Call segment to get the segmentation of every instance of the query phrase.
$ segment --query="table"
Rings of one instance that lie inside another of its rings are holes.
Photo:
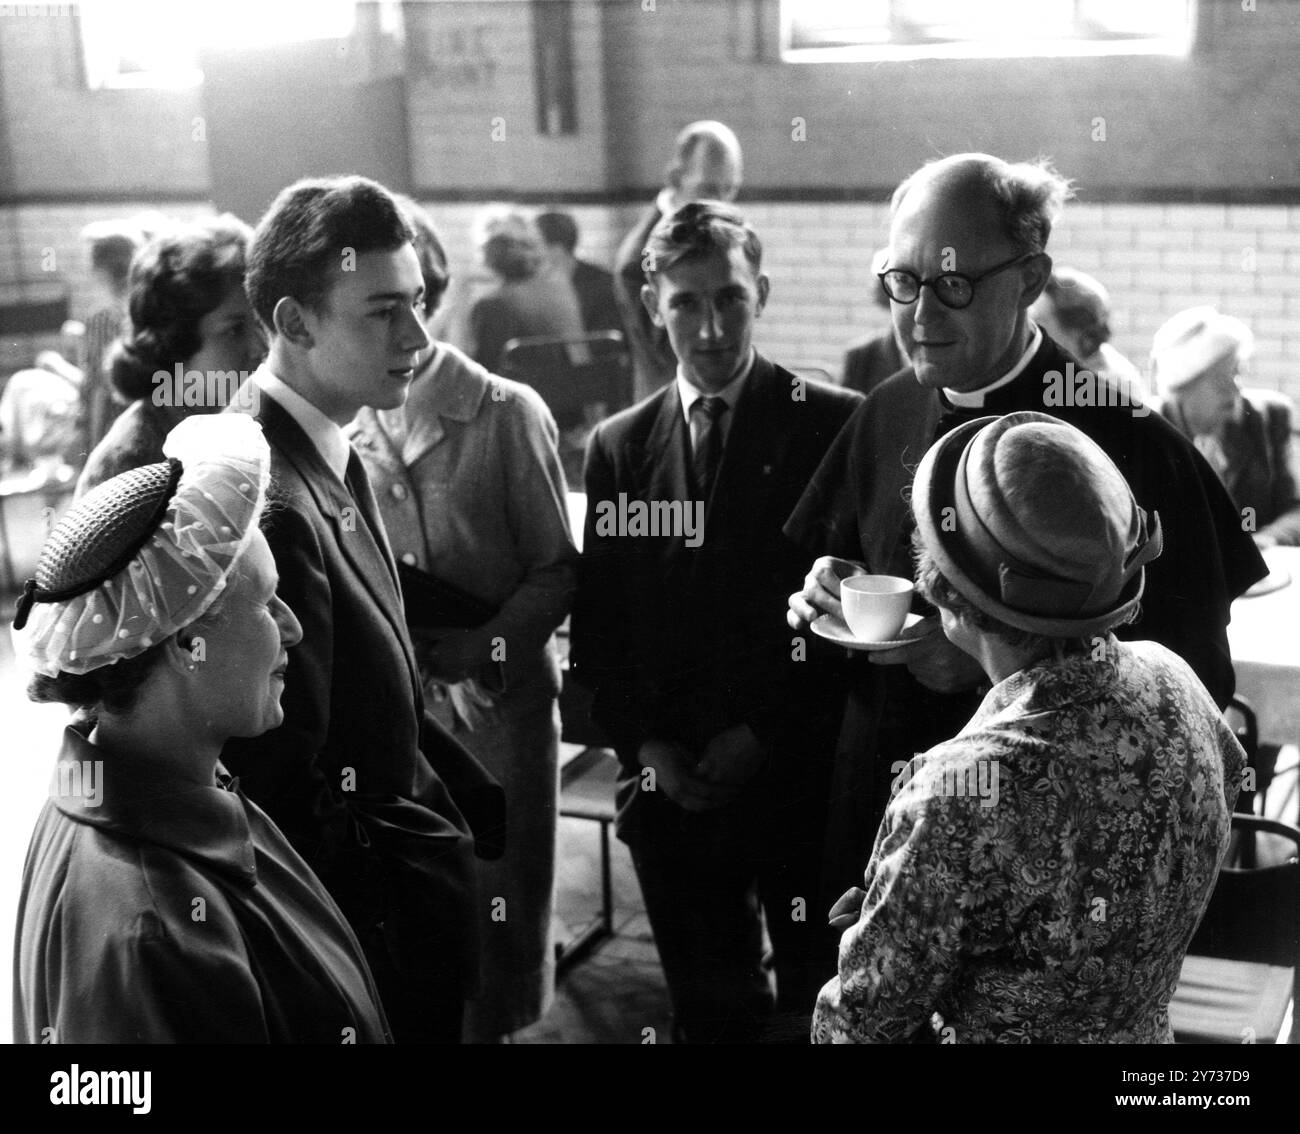
[[[1260,741],[1282,744],[1300,743],[1300,547],[1274,547],[1263,553],[1271,571],[1287,571],[1293,581],[1282,589],[1260,596],[1239,598],[1233,603],[1228,634],[1236,675],[1236,691],[1250,701],[1257,711]]]

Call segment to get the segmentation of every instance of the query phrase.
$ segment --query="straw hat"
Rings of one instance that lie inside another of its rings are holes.
[[[1144,588],[1144,565],[1160,555],[1162,540],[1158,517],[1139,508],[1123,475],[1094,441],[1069,424],[1041,413],[1021,412],[971,421],[942,437],[925,455],[914,479],[913,507],[922,541],[941,571],[967,600],[991,617],[1021,630],[1053,637],[1081,637],[1103,631],[1123,621],[1136,607]]]

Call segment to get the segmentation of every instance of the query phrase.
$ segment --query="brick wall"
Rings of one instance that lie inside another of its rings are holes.
[[[129,218],[147,211],[158,211],[181,222],[212,214],[212,209],[200,204],[162,206],[143,200],[110,204],[30,205],[0,207],[0,285],[19,281],[54,282],[69,289],[71,317],[84,320],[101,301],[91,276],[87,249],[80,239],[81,228],[92,221]],[[30,364],[36,353],[45,348],[58,349],[58,333],[0,339],[0,375]]]
[[[528,4],[468,1],[413,6],[414,34],[426,36],[436,58],[412,62],[407,75],[413,182],[420,187],[452,188],[470,185],[488,191],[525,186],[534,191],[600,191],[607,182],[605,138],[607,133],[601,41],[602,0],[582,0],[573,6],[573,49],[575,66],[577,134],[553,136],[540,134],[536,124],[533,32]]]
[[[5,111],[11,191],[19,195],[85,193],[156,193],[170,195],[205,191],[208,184],[207,147],[195,138],[194,119],[202,114],[200,90],[84,90],[82,84],[75,19],[66,3],[41,10],[34,5],[10,5],[0,10],[0,105]]]
[[[1068,205],[1049,245],[1055,261],[1096,275],[1112,293],[1114,346],[1144,370],[1152,336],[1163,320],[1184,307],[1209,303],[1248,322],[1256,335],[1256,356],[1250,383],[1283,391],[1300,402],[1300,206],[1074,204]],[[888,326],[888,315],[871,304],[870,256],[887,238],[888,210],[885,204],[776,203],[741,198],[740,205],[765,241],[765,268],[773,282],[772,296],[757,331],[758,346],[786,365],[819,366],[838,376],[846,344]],[[429,203],[428,207],[446,241],[456,280],[447,306],[463,307],[488,280],[477,260],[470,232],[480,207]],[[635,219],[637,207],[570,206],[582,232],[579,254],[608,267],[620,240]]]
[[[1049,245],[1056,263],[1079,268],[1099,278],[1111,291],[1113,343],[1141,369],[1145,369],[1152,335],[1166,318],[1185,307],[1208,303],[1245,320],[1256,334],[1256,356],[1249,382],[1283,391],[1300,402],[1300,208],[1289,206],[1073,204],[1068,205]],[[741,201],[765,241],[767,270],[773,279],[773,294],[757,340],[776,357],[789,362],[824,366],[838,374],[843,344],[887,325],[887,315],[870,304],[870,255],[887,235],[887,207],[882,205],[751,204]]]
[[[1258,336],[1257,382],[1300,394],[1300,164],[1300,73],[1291,62],[1300,46],[1300,4],[1271,1],[1246,12],[1236,0],[1200,0],[1198,44],[1191,58],[925,62],[897,65],[785,65],[776,60],[776,0],[656,0],[579,0],[572,6],[579,134],[546,138],[534,122],[532,8],[524,2],[462,1],[412,6],[412,31],[431,51],[409,63],[407,89],[412,177],[447,239],[455,273],[449,319],[484,285],[470,229],[485,204],[445,203],[525,192],[538,209],[548,194],[594,202],[568,206],[583,227],[583,255],[606,263],[638,209],[658,185],[675,130],[694,117],[720,117],[736,126],[746,150],[745,205],[766,240],[774,293],[758,341],[782,361],[837,370],[844,344],[883,325],[884,315],[869,303],[869,255],[885,236],[884,205],[834,202],[847,194],[879,200],[906,173],[936,154],[978,148],[1014,157],[1047,151],[1083,190],[1052,241],[1056,259],[1097,274],[1113,291],[1116,345],[1140,365],[1157,324],[1182,306],[1211,301],[1249,321]],[[74,314],[90,302],[90,285],[76,233],[87,220],[212,192],[206,145],[193,140],[191,121],[202,108],[201,91],[82,91],[76,83],[74,22],[68,15],[0,15],[0,189],[0,283],[40,276],[42,249],[55,248],[56,276],[72,288]],[[1282,201],[1277,204],[1155,204],[1169,199]],[[0,345],[0,365],[10,365],[33,344]],[[204,206],[163,204],[164,211],[190,216]],[[806,119],[807,141],[792,139],[794,117]],[[492,141],[492,119],[504,120],[504,138]],[[1106,120],[1105,141],[1092,140],[1098,117]]]
[[[1300,188],[1300,121],[1294,113],[1299,77],[1294,62],[1300,43],[1300,4],[1263,2],[1246,11],[1238,0],[1198,0],[1198,40],[1190,58],[1156,57],[924,60],[908,63],[782,64],[778,54],[779,0],[656,0],[653,12],[633,0],[615,0],[605,6],[612,185],[644,186],[657,182],[675,132],[694,118],[721,118],[735,129],[745,149],[747,181],[758,188],[889,188],[930,157],[980,149],[1013,158],[1049,153],[1068,175],[1111,196],[1161,189]],[[795,118],[803,119],[805,140],[795,141]]]
[[[1089,271],[1112,292],[1114,345],[1143,369],[1152,334],[1166,317],[1185,307],[1208,302],[1247,321],[1256,335],[1256,358],[1250,382],[1285,392],[1300,402],[1300,206],[1073,204],[1068,205],[1049,246],[1057,263]],[[887,234],[887,206],[879,204],[773,203],[743,199],[739,202],[765,241],[765,268],[773,281],[772,298],[757,330],[758,346],[786,365],[821,366],[837,376],[847,343],[886,326],[888,317],[870,303],[870,255]],[[85,314],[94,295],[78,233],[83,224],[108,216],[130,216],[148,206],[141,202],[110,206],[24,206],[0,210],[0,280],[17,265],[21,278],[40,279],[44,249],[54,248],[57,277],[71,286],[74,314]],[[460,333],[459,318],[490,280],[478,259],[474,232],[486,212],[509,204],[473,205],[424,201],[447,247],[454,280],[446,301],[446,332],[453,340]],[[564,205],[580,225],[579,255],[607,267],[638,206]],[[25,363],[32,347],[26,343],[18,350],[0,343],[0,369]],[[211,211],[198,205],[168,207],[166,213],[185,220]]]

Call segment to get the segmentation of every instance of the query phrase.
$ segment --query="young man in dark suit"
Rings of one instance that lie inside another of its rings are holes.
[[[733,131],[721,122],[705,120],[691,123],[678,134],[664,186],[620,244],[615,259],[616,294],[634,366],[635,397],[645,397],[673,379],[676,363],[667,335],[649,317],[640,297],[645,280],[644,254],[647,240],[662,218],[687,203],[706,199],[733,202],[741,186],[743,162],[740,145]]]
[[[341,430],[362,405],[395,409],[406,397],[418,353],[429,341],[421,321],[423,281],[409,226],[394,199],[377,183],[353,177],[299,182],[283,191],[259,224],[250,250],[246,283],[251,304],[270,335],[270,354],[240,404],[256,413],[272,449],[274,482],[281,504],[267,533],[279,570],[278,592],[303,623],[303,640],[289,652],[281,726],[259,737],[228,743],[222,758],[319,875],[350,921],[365,951],[398,1042],[457,1042],[463,1002],[477,985],[474,840],[500,840],[504,809],[497,787],[467,752],[424,712],[420,680],[404,618],[395,565],[365,472]]]
[[[764,914],[773,949],[780,1011],[809,1015],[819,976],[834,964],[833,943],[816,897],[826,790],[838,705],[836,691],[783,624],[784,585],[801,577],[800,553],[780,528],[829,444],[860,400],[858,395],[798,378],[759,355],[752,345],[753,327],[769,295],[758,236],[732,208],[708,201],[685,205],[655,227],[648,245],[652,263],[641,297],[652,322],[666,333],[678,360],[675,382],[599,426],[589,445],[586,470],[587,520],[572,629],[574,675],[594,691],[593,716],[611,738],[620,759],[618,833],[629,844],[672,998],[677,1038],[692,1042],[755,1039],[775,1004],[762,946]]]

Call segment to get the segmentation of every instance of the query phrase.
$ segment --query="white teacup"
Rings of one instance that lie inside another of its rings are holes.
[[[845,621],[856,639],[867,642],[892,641],[903,627],[911,603],[914,586],[912,580],[896,576],[863,574],[850,577],[841,581],[841,601]]]

